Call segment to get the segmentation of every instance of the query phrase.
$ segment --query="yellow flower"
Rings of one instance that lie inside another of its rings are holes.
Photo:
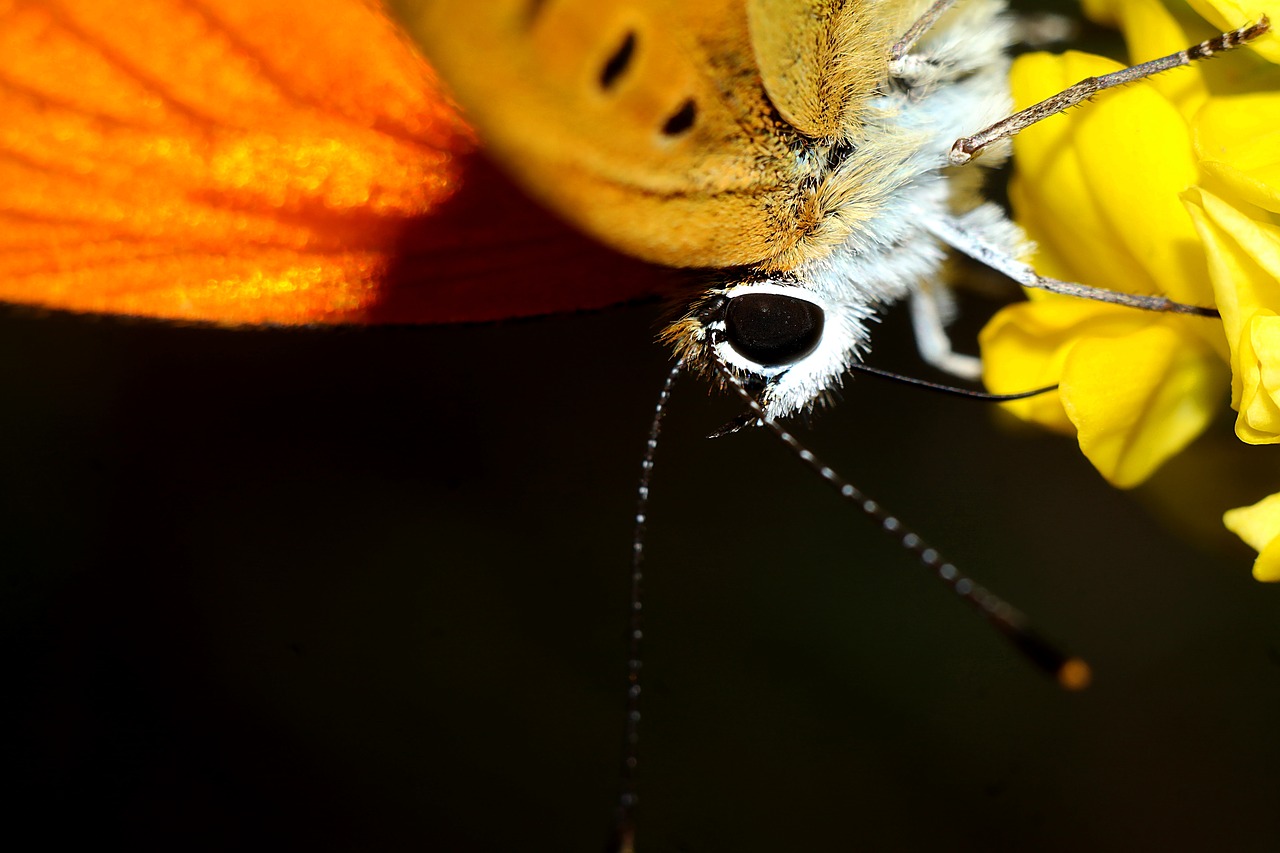
[[[1260,553],[1254,565],[1253,574],[1256,579],[1262,581],[1280,581],[1280,494],[1273,494],[1252,506],[1229,510],[1224,516],[1225,526]]]
[[[1213,292],[1205,261],[1189,262],[1199,238],[1178,194],[1198,181],[1191,129],[1176,107],[1155,88],[1137,86],[1106,94],[1069,117],[1051,119],[1023,134],[1015,143],[1016,175],[1009,191],[1020,222],[1040,248],[1034,265],[1049,276],[1127,292],[1165,293],[1184,303],[1212,304]],[[1005,308],[984,330],[982,342],[987,382],[995,390],[1004,392],[1058,381],[1060,405],[1037,399],[1010,406],[1019,414],[1059,429],[1076,429],[1084,453],[1109,480],[1122,487],[1137,485],[1207,426],[1224,396],[1226,345],[1219,325],[1200,319],[1150,314],[1101,303],[1033,293],[1030,301]],[[1118,63],[1074,52],[1061,57],[1038,54],[1022,58],[1014,68],[1014,92],[1019,104],[1032,103],[1081,79],[1118,70]]]
[[[1280,229],[1263,210],[1253,217],[1205,188],[1192,188],[1185,193],[1186,206],[1203,238],[1217,295],[1216,300],[1231,349],[1232,379],[1232,406],[1237,410],[1236,435],[1249,444],[1280,443],[1280,317],[1275,316],[1280,312]],[[1280,122],[1280,104],[1276,105],[1276,120]]]
[[[1208,426],[1227,399],[1228,369],[1237,436],[1251,444],[1280,443],[1280,67],[1280,41],[1273,33],[1222,61],[1168,72],[1142,84],[1105,93],[1069,115],[1048,119],[1015,138],[1015,175],[1009,192],[1016,216],[1038,247],[1034,265],[1046,275],[1120,291],[1165,294],[1181,302],[1217,306],[1223,321],[1153,314],[1034,292],[1028,301],[1002,310],[982,333],[986,379],[994,391],[1012,391],[1057,381],[1058,398],[1021,401],[1008,407],[1020,416],[1059,430],[1076,432],[1083,452],[1109,481],[1124,488],[1140,483]],[[1123,27],[1134,62],[1155,58],[1258,19],[1265,12],[1280,25],[1280,9],[1206,0],[1190,1],[1209,23],[1184,6],[1176,16],[1156,0],[1084,0],[1088,15]],[[1063,56],[1028,55],[1015,62],[1011,83],[1019,107],[1032,103],[1087,77],[1105,74],[1121,66],[1100,57],[1072,52]],[[1273,570],[1258,569],[1259,578],[1280,579],[1280,547],[1277,542]],[[1276,501],[1274,533],[1280,534],[1280,500]]]

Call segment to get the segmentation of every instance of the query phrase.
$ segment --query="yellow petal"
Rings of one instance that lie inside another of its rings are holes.
[[[1232,406],[1239,411],[1235,432],[1244,441],[1251,443],[1274,443],[1280,436],[1272,427],[1277,423],[1268,410],[1266,399],[1275,395],[1280,386],[1274,365],[1280,363],[1280,352],[1269,320],[1255,325],[1255,318],[1280,313],[1280,225],[1254,219],[1207,190],[1197,189],[1185,193],[1183,198],[1206,248],[1218,308],[1231,354],[1232,374]]]
[[[1086,17],[1100,24],[1112,26],[1118,25],[1120,15],[1124,4],[1119,0],[1082,0],[1082,10]]]
[[[1118,337],[1133,333],[1154,321],[1152,315],[1099,302],[1061,297],[1051,297],[1007,306],[990,320],[979,336],[986,386],[996,393],[1015,393],[1064,381],[1064,369],[1073,348],[1087,336]],[[1068,434],[1076,430],[1064,407],[1059,394],[1046,394],[1002,404],[1003,408],[1019,417]]]
[[[1082,452],[1109,481],[1121,488],[1137,485],[1202,432],[1225,402],[1223,388],[1226,377],[1223,363],[1198,341],[1185,322],[1172,317],[1148,318],[1145,326],[1119,334],[1084,334],[1071,350],[1064,364],[1061,389],[1065,410],[1077,428]]]
[[[1178,196],[1199,180],[1189,126],[1171,104],[1154,90],[1136,86],[1088,106],[1092,120],[1081,122],[1076,134],[1077,147],[1104,221],[1111,227],[1113,235],[1145,268],[1157,291],[1186,303],[1207,304],[1213,292],[1199,252],[1197,234]]]
[[[1082,451],[1106,478],[1119,487],[1130,487],[1146,479],[1160,464],[1196,437],[1224,403],[1225,368],[1221,361],[1190,329],[1194,321],[1150,314],[1101,303],[1056,298],[1016,304],[997,313],[980,335],[986,385],[997,393],[1010,393],[1059,382],[1059,393],[1004,404],[1004,408],[1019,417],[1062,432],[1077,431]]]
[[[1280,213],[1280,92],[1265,92],[1256,94],[1214,98],[1199,112],[1193,124],[1196,150],[1206,173],[1221,181],[1227,191],[1250,203]]]
[[[1094,316],[1098,305],[1080,300],[1047,299],[1013,304],[999,311],[986,325],[979,336],[986,387],[997,393],[1016,393],[1059,383],[1066,355],[1076,339],[1078,328]],[[1018,417],[1067,434],[1074,433],[1074,427],[1064,411],[1059,394],[1051,393],[1003,404],[1002,407]]]
[[[1239,370],[1242,387],[1237,433],[1242,440],[1255,444],[1280,442],[1280,318],[1269,312],[1258,312],[1250,319],[1240,343],[1240,365]]]
[[[1117,21],[1124,32],[1130,61],[1135,64],[1159,58],[1182,50],[1216,34],[1205,23],[1182,6],[1176,11],[1172,10],[1161,0],[1126,0],[1116,6]],[[1189,68],[1156,75],[1139,85],[1154,87],[1177,107],[1184,116],[1192,117],[1209,96],[1209,89],[1204,75],[1205,65],[1198,63]]]
[[[1223,524],[1251,547],[1260,552],[1254,566],[1254,577],[1260,581],[1280,581],[1280,494],[1274,494],[1251,506],[1228,510],[1223,517]]]
[[[1106,288],[1153,292],[1156,285],[1140,263],[1115,238],[1113,225],[1104,219],[1091,181],[1074,143],[1081,126],[1099,120],[1093,103],[1066,116],[1054,116],[1022,132],[1014,141],[1016,171],[1010,191],[1016,218],[1039,247],[1033,264],[1046,274]],[[1016,105],[1020,108],[1045,98],[1087,76],[1115,71],[1121,66],[1108,60],[1075,52],[1058,57],[1040,53],[1020,57],[1014,64],[1010,78]]]
[[[1055,116],[1029,129],[1015,139],[1015,162],[1017,170],[1010,192],[1016,218],[1039,248],[1033,263],[1046,274],[1118,291],[1166,294],[1184,303],[1211,304],[1212,290],[1197,233],[1177,195],[1200,180],[1190,128],[1175,107],[1152,88],[1134,87],[1106,94],[1067,117]],[[1069,54],[1059,57],[1033,53],[1016,61],[1011,78],[1016,102],[1021,106],[1079,79],[1116,70],[1118,64],[1085,54]],[[1228,350],[1216,324],[1203,323],[1193,328],[1226,359]]]
[[[1199,13],[1216,28],[1223,32],[1232,30],[1256,21],[1264,14],[1270,18],[1274,26],[1280,24],[1280,3],[1270,2],[1233,2],[1233,0],[1189,0],[1189,5]],[[1280,63],[1280,40],[1273,31],[1250,45],[1253,50],[1270,61]]]

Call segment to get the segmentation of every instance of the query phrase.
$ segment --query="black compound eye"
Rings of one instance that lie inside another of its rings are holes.
[[[824,325],[824,313],[819,306],[806,300],[775,293],[747,294],[730,299],[725,316],[727,341],[743,356],[758,364],[773,367],[791,364],[811,353],[819,345]]]

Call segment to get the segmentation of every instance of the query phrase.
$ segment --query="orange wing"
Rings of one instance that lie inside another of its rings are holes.
[[[479,320],[606,305],[670,287],[671,275],[614,254],[579,236],[529,202],[476,153],[473,134],[440,89],[432,72],[378,8],[360,0],[39,0],[0,0],[0,211],[0,300],[73,310],[231,323],[398,323]]]

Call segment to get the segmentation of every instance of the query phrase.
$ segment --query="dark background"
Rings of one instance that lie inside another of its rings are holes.
[[[76,844],[139,850],[598,851],[608,831],[620,757],[628,555],[639,458],[668,355],[652,342],[661,310],[645,304],[590,314],[479,326],[248,332],[8,311],[0,315],[0,616],[5,832],[31,850]],[[1095,686],[1067,695],[1016,657],[985,625],[762,432],[704,440],[737,409],[691,380],[678,386],[659,459],[651,517],[640,850],[647,851],[1274,849],[1280,824],[1280,588],[1251,581],[1252,552],[1221,531],[1217,514],[1280,488],[1277,449],[1238,446],[1227,410],[1208,436],[1136,494],[1107,487],[1068,439],[1012,427],[988,407],[859,378],[838,408],[802,431],[821,455],[1094,665]],[[877,337],[874,363],[919,373],[903,317],[891,315]],[[993,303],[970,305],[970,333]]]
[[[0,320],[0,528],[3,532],[4,757],[8,832],[141,850],[598,850],[616,789],[625,658],[623,636],[633,490],[648,419],[668,358],[652,341],[658,309],[646,304],[591,314],[472,327],[246,332],[10,312]],[[1229,420],[1136,498],[1106,486],[1067,439],[1003,427],[990,407],[860,378],[807,435],[821,454],[1093,663],[1096,685],[1068,695],[1023,663],[986,626],[760,431],[711,442],[701,437],[736,411],[691,380],[678,387],[659,461],[651,520],[642,850],[973,849],[1271,849],[1280,829],[1280,589],[1250,580],[1248,549],[1143,508],[1168,502],[1214,531],[1217,494],[1241,465],[1275,467],[1270,447],[1233,454]],[[903,317],[890,317],[875,354],[879,365],[915,367]],[[1241,502],[1280,481],[1264,472]]]

